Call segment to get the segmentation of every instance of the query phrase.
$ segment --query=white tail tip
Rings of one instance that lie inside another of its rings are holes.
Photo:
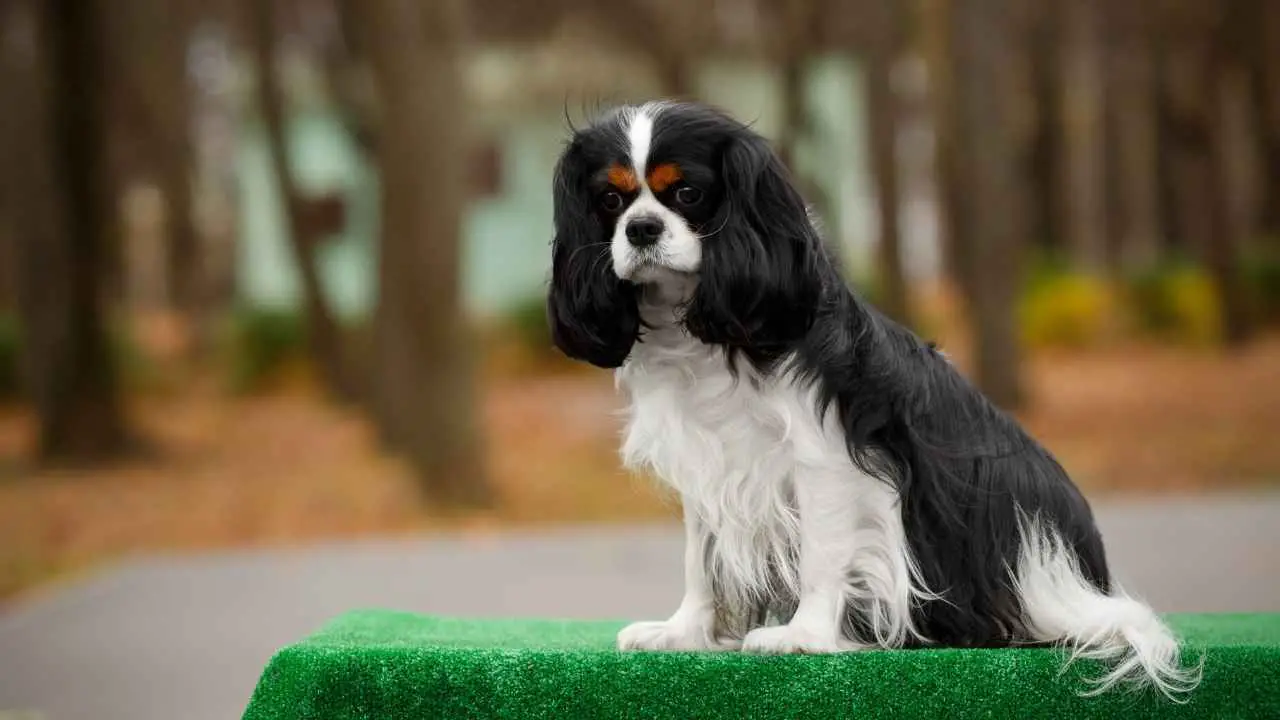
[[[1152,687],[1174,702],[1184,702],[1201,680],[1204,660],[1202,656],[1194,665],[1182,665],[1178,641],[1152,608],[1114,587],[1111,594],[1103,594],[1082,576],[1075,556],[1056,531],[1036,518],[1024,518],[1022,525],[1022,550],[1015,580],[1028,630],[1036,641],[1057,643],[1069,651],[1068,665],[1081,657],[1096,660],[1111,666],[1102,676],[1086,679],[1092,687],[1082,694],[1089,696],[1099,695],[1121,684],[1137,691]]]

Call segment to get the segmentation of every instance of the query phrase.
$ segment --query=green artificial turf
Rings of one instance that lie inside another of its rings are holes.
[[[360,611],[341,616],[307,640],[279,651],[265,670],[245,715],[246,720],[324,719],[643,718],[715,719],[892,718],[1280,718],[1280,615],[1175,615],[1168,618],[1195,657],[1205,656],[1204,681],[1187,704],[1175,705],[1153,693],[1135,694],[1120,690],[1092,698],[1079,697],[1080,673],[1099,669],[1083,661],[1062,674],[1062,653],[1049,649],[867,651],[831,656],[758,657],[735,653],[619,653],[612,648],[620,623],[449,619],[383,611]]]

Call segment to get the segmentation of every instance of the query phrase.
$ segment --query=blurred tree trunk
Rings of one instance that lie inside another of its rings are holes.
[[[162,4],[147,0],[114,0],[112,14],[104,19],[112,73],[113,111],[125,120],[114,128],[113,140],[133,151],[126,168],[114,168],[119,181],[126,181],[136,174],[148,175],[162,193],[164,212],[164,287],[168,306],[186,316],[192,312],[198,296],[200,254],[192,207],[193,151],[191,141],[191,90],[187,82],[186,48],[190,38],[192,9],[189,0],[168,0]],[[117,191],[123,189],[124,182],[117,182]]]
[[[161,152],[159,179],[165,202],[166,234],[169,246],[168,267],[170,299],[175,309],[191,321],[196,317],[203,284],[200,269],[200,245],[194,222],[192,195],[193,154],[190,139],[187,133],[188,127],[185,123],[178,127],[168,127],[164,137],[157,140],[165,146]],[[175,99],[181,106],[173,120],[178,121],[187,120],[188,99]]]
[[[654,58],[658,65],[659,76],[665,97],[681,99],[691,99],[693,95],[692,69],[690,59],[681,53],[672,55]]]
[[[1122,267],[1131,272],[1152,267],[1158,260],[1162,235],[1158,175],[1158,145],[1154,56],[1151,42],[1152,24],[1149,8],[1139,0],[1115,0],[1109,8],[1111,29],[1108,45],[1109,71],[1108,112],[1114,130],[1115,194],[1119,219],[1118,233],[1113,238],[1119,245],[1119,260]]]
[[[285,124],[284,96],[276,72],[276,3],[264,0],[252,3],[253,40],[258,72],[258,100],[267,133],[272,164],[281,200],[285,206],[286,229],[301,282],[310,349],[329,391],[342,401],[354,401],[361,397],[356,374],[350,364],[342,332],[327,299],[319,276],[316,249],[321,239],[307,202],[297,186],[289,153],[289,141]]]
[[[170,300],[176,310],[197,330],[192,337],[199,341],[203,336],[199,326],[202,280],[200,243],[195,224],[193,204],[194,150],[191,135],[191,90],[187,82],[187,44],[190,38],[190,11],[185,0],[166,0],[159,19],[159,55],[148,60],[156,66],[150,106],[152,126],[155,131],[159,185],[164,196]]]
[[[943,239],[944,258],[948,271],[967,302],[972,296],[975,268],[970,251],[970,202],[966,195],[960,162],[959,114],[957,103],[957,69],[954,65],[955,41],[953,30],[955,0],[923,0],[920,16],[929,75],[931,107],[935,128],[935,164],[939,193],[939,225]]]
[[[113,187],[117,197],[140,177],[157,189],[161,200],[163,225],[158,230],[159,248],[146,246],[126,248],[123,273],[136,279],[141,269],[129,266],[128,258],[155,257],[154,272],[141,272],[155,292],[153,309],[164,309],[180,320],[184,331],[183,353],[193,356],[210,343],[208,315],[201,303],[209,302],[208,289],[212,286],[202,265],[203,253],[194,215],[194,148],[192,142],[192,89],[187,80],[187,52],[196,11],[191,0],[115,0],[112,13],[104,19],[110,59],[112,127],[108,130],[115,150],[112,166]],[[137,238],[125,238],[128,243],[137,243]]]
[[[0,190],[0,319],[7,319],[14,307],[16,300],[16,272],[17,254],[15,229],[11,210],[7,208],[3,190]]]
[[[620,0],[613,3],[590,3],[564,2],[541,5],[543,11],[556,12],[562,15],[573,14],[585,23],[602,31],[607,41],[616,41],[649,58],[656,73],[662,95],[670,98],[691,99],[695,93],[694,62],[700,49],[707,47],[709,39],[707,31],[715,26],[708,22],[709,7],[704,3],[689,2],[685,0]]]
[[[902,12],[898,3],[873,3],[868,6],[871,15],[870,42],[866,54],[871,151],[878,206],[879,228],[878,258],[881,308],[891,317],[905,324],[911,324],[910,304],[902,258],[900,213],[901,209],[900,180],[897,147],[899,108],[892,82],[893,65],[902,46],[904,32]]]
[[[647,13],[653,16],[651,25],[656,31],[657,37],[646,37],[641,46],[648,48],[656,65],[663,93],[669,98],[692,99],[695,92],[693,72],[693,63],[696,48],[702,47],[705,41],[701,34],[706,18],[707,8],[697,3],[692,3],[685,0],[661,0],[642,8],[643,2],[632,3],[630,13]]]
[[[1020,212],[1009,207],[1010,199],[1019,197],[1012,123],[1012,69],[1014,60],[1010,0],[952,0],[953,57],[955,70],[956,162],[965,190],[965,201],[980,210],[964,214],[964,235],[971,257],[973,277],[968,295],[976,332],[976,382],[994,403],[1008,409],[1018,406],[1023,399],[1019,368],[1020,360],[1015,308],[1022,275],[1021,244],[1018,237]]]
[[[16,301],[17,261],[17,209],[15,205],[16,164],[15,159],[19,142],[16,136],[24,123],[14,117],[30,112],[29,90],[24,86],[23,76],[30,73],[28,62],[24,61],[24,45],[34,31],[32,13],[24,0],[0,0],[0,106],[8,110],[0,116],[0,319],[14,310]]]
[[[31,144],[18,149],[15,172],[23,181],[15,202],[23,208],[18,218],[20,266],[19,304],[23,330],[26,383],[39,420],[39,455],[46,462],[99,461],[116,457],[131,447],[120,399],[105,318],[103,283],[112,229],[105,182],[103,44],[100,35],[102,3],[97,0],[38,0],[33,4],[40,29],[31,51],[32,90],[19,124],[33,124],[19,129]]]
[[[1208,265],[1215,278],[1221,297],[1223,339],[1230,346],[1238,346],[1248,341],[1254,333],[1247,289],[1242,271],[1243,250],[1256,229],[1250,212],[1248,198],[1250,194],[1249,158],[1257,145],[1251,141],[1248,108],[1248,68],[1246,54],[1251,32],[1246,4],[1240,0],[1228,0],[1219,6],[1220,15],[1214,29],[1208,83],[1212,92],[1208,115],[1212,189],[1212,236],[1208,245]]]
[[[24,154],[36,151],[44,140],[39,139],[36,98],[36,62],[37,20],[34,0],[0,0],[0,106],[6,109],[0,116],[0,317],[16,311],[19,275],[19,236],[30,227],[28,216],[35,211],[36,198],[31,195],[30,179],[22,176],[34,163],[25,159]]]
[[[1028,62],[1028,100],[1031,119],[1026,150],[1027,198],[1026,230],[1029,242],[1041,247],[1060,250],[1062,245],[1062,230],[1058,224],[1061,175],[1060,168],[1062,138],[1057,128],[1062,98],[1058,90],[1058,30],[1047,7],[1050,0],[1032,0],[1026,7],[1024,48]]]
[[[376,96],[370,87],[368,54],[363,45],[365,33],[359,27],[361,13],[358,0],[335,0],[335,15],[337,22],[334,40],[326,49],[323,60],[328,91],[334,99],[347,130],[367,160],[376,162],[378,139],[379,108]]]
[[[1260,36],[1257,56],[1254,63],[1254,104],[1256,129],[1259,134],[1262,172],[1259,202],[1261,208],[1260,231],[1280,250],[1280,3],[1273,0],[1257,0],[1259,14],[1258,31]]]
[[[479,506],[491,501],[477,416],[479,404],[472,347],[462,305],[460,221],[465,198],[466,106],[460,74],[462,7],[454,0],[422,4],[407,0],[382,0],[360,4],[356,10],[384,110],[379,139],[383,214],[378,297],[374,333],[374,412],[386,440],[409,457],[420,476],[426,496],[450,505]]]
[[[1064,231],[1068,251],[1076,269],[1099,274],[1106,269],[1107,250],[1105,188],[1106,147],[1103,120],[1104,78],[1103,74],[1098,3],[1105,0],[1073,0],[1057,4],[1062,36],[1059,44],[1061,156],[1059,164],[1064,176],[1060,186],[1060,225]]]
[[[1164,92],[1166,123],[1172,142],[1166,152],[1172,157],[1173,203],[1176,214],[1178,236],[1192,256],[1201,260],[1212,274],[1220,294],[1221,326],[1228,345],[1242,344],[1253,332],[1241,267],[1242,248],[1252,230],[1247,204],[1240,201],[1248,195],[1247,155],[1253,151],[1247,138],[1247,62],[1243,59],[1250,29],[1239,11],[1248,7],[1234,0],[1206,5],[1189,0],[1178,0],[1165,7]]]
[[[1213,233],[1211,218],[1214,192],[1209,154],[1208,120],[1210,96],[1207,43],[1203,33],[1176,22],[1176,18],[1168,18],[1161,50],[1161,71],[1164,161],[1168,169],[1168,231],[1186,256],[1204,259]]]
[[[784,164],[793,174],[797,170],[795,165],[798,145],[802,136],[806,116],[804,102],[804,60],[798,56],[788,53],[781,62],[780,68],[782,99],[782,122],[777,141],[777,153]]]
[[[776,9],[781,13],[778,55],[778,65],[780,73],[782,111],[781,126],[777,140],[778,153],[784,164],[795,174],[798,146],[807,129],[807,119],[805,75],[812,40],[810,32],[813,26],[812,0],[780,0]]]

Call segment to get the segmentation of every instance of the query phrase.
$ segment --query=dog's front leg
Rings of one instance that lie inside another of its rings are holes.
[[[787,624],[756,629],[746,635],[743,645],[744,651],[770,654],[793,653],[828,653],[855,649],[855,645],[843,637],[843,623],[846,601],[848,572],[856,545],[856,488],[849,478],[833,469],[798,471],[795,481],[795,492],[799,517],[800,552],[798,574],[800,598],[795,612]]]
[[[685,547],[684,558],[684,596],[676,612],[666,621],[639,622],[628,626],[619,633],[617,643],[620,650],[721,650],[734,649],[740,645],[740,640],[723,635],[719,627],[713,586],[706,566],[708,545],[711,540],[708,530],[686,502],[684,508]]]

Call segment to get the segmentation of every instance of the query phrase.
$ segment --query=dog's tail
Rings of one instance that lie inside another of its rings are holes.
[[[1151,607],[1115,588],[1106,595],[1082,576],[1075,554],[1055,529],[1035,518],[1024,518],[1021,526],[1022,543],[1019,563],[1014,582],[1020,599],[1027,630],[1034,640],[1059,644],[1070,652],[1069,663],[1083,657],[1098,660],[1110,666],[1103,676],[1087,680],[1094,686],[1085,695],[1097,695],[1123,683],[1137,689],[1152,686],[1174,702],[1181,702],[1201,682],[1203,657],[1195,665],[1182,665],[1178,640]]]

